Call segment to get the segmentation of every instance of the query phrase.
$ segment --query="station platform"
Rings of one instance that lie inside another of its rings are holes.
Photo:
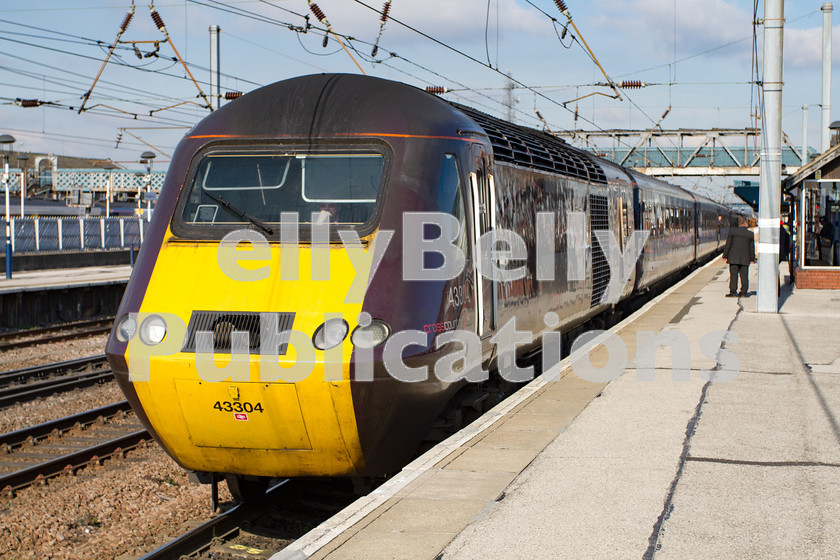
[[[22,292],[71,289],[76,288],[102,286],[117,284],[126,284],[131,274],[132,269],[130,265],[112,265],[110,266],[94,266],[88,267],[14,272],[11,279],[6,279],[5,273],[0,274],[0,294],[6,294]]]
[[[781,289],[779,314],[756,313],[756,267],[751,265],[751,296],[727,299],[729,270],[719,257],[680,282],[613,329],[628,349],[628,364],[614,380],[594,382],[579,377],[568,358],[473,423],[411,463],[392,479],[270,558],[274,560],[326,559],[407,559],[658,558],[840,558],[840,290],[792,290],[788,283]],[[674,371],[671,351],[664,347],[655,352],[655,373],[652,380],[637,377],[651,369],[635,361],[637,336],[642,331],[687,338],[690,348],[690,371]],[[602,345],[589,354],[593,366],[605,365],[609,357]]]
[[[114,315],[117,311],[132,270],[130,265],[109,265],[72,268],[14,272],[11,279],[6,279],[4,274],[0,276],[0,330],[14,330],[65,323]]]

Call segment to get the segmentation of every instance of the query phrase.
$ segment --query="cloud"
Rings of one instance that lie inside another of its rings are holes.
[[[822,26],[816,28],[804,29],[785,28],[784,39],[784,52],[785,68],[790,69],[812,69],[820,67],[822,63]],[[832,48],[833,66],[840,64],[840,27],[832,27]]]
[[[711,51],[708,56],[718,56],[733,57],[733,50],[749,57],[752,14],[738,7],[735,2],[724,0],[680,0],[676,3],[672,0],[599,0],[601,15],[598,19],[598,25],[615,28],[629,44],[646,46],[651,52],[646,54],[661,53],[660,59],[672,59],[675,41],[677,58],[713,49],[729,43],[741,41],[730,47]]]
[[[553,34],[549,20],[531,8],[522,7],[513,0],[501,0],[490,2],[490,13],[488,18],[488,3],[484,0],[426,0],[409,2],[397,1],[392,3],[390,17],[410,25],[414,28],[447,43],[466,44],[483,43],[487,25],[489,41],[495,43],[497,25],[500,40],[528,33]],[[336,31],[373,42],[379,32],[380,14],[351,0],[320,0],[316,3],[321,8]],[[417,33],[389,20],[386,25],[382,40],[385,45],[403,45],[429,41]],[[381,10],[384,2],[374,0],[363,0],[365,4]],[[312,22],[318,21],[312,16]]]

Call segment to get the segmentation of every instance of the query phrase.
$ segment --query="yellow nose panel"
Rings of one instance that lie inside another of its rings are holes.
[[[311,444],[301,412],[296,387],[292,384],[242,383],[207,382],[177,379],[175,383],[181,409],[193,444],[200,447],[247,449],[288,449],[311,450]]]
[[[350,360],[353,348],[347,339],[340,348],[339,375],[325,375],[324,352],[315,351],[312,374],[299,382],[266,382],[261,374],[260,355],[248,355],[247,380],[206,381],[197,373],[196,354],[184,351],[149,357],[149,381],[134,381],[135,391],[162,444],[183,467],[194,470],[266,476],[332,476],[353,474],[364,467],[350,386]],[[217,243],[182,242],[173,239],[168,231],[139,310],[146,313],[166,313],[178,316],[186,327],[194,310],[295,312],[294,329],[309,337],[325,319],[324,311],[342,313],[352,331],[362,303],[345,303],[345,298],[356,275],[366,280],[369,270],[357,270],[340,244],[330,251],[330,281],[319,281],[310,279],[312,256],[309,246],[298,246],[301,275],[298,280],[280,280],[281,247],[273,243],[266,264],[272,272],[266,279],[250,282],[234,281],[219,269]],[[288,368],[297,362],[297,350],[293,348],[278,358],[277,367]],[[220,354],[214,357],[217,367],[223,367],[231,356]]]

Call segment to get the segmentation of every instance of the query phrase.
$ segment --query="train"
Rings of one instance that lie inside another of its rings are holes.
[[[726,207],[670,184],[620,166],[573,147],[550,133],[514,124],[403,83],[353,74],[319,74],[288,79],[255,90],[209,114],[178,143],[105,350],[116,380],[142,422],[173,460],[205,482],[225,478],[238,500],[258,494],[271,477],[375,477],[393,473],[406,463],[456,399],[484,411],[502,395],[497,335],[513,321],[519,337],[514,351],[517,358],[536,351],[545,332],[568,332],[721,250],[733,216]],[[620,277],[608,257],[615,248],[626,252],[638,231],[646,235],[639,255]],[[453,375],[435,375],[443,363]]]

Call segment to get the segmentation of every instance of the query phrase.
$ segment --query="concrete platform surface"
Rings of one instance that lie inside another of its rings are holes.
[[[110,266],[98,266],[79,268],[13,272],[12,279],[6,279],[5,274],[0,275],[0,294],[5,294],[18,292],[73,288],[114,284],[127,282],[131,274],[132,269],[130,265],[114,265]]]
[[[627,347],[629,359],[620,376],[608,382],[591,382],[576,375],[568,358],[472,424],[413,462],[388,482],[272,557],[276,559],[386,559],[677,558],[840,558],[840,291],[795,291],[782,287],[779,314],[757,313],[755,291],[748,298],[726,298],[729,272],[718,258],[612,329]],[[654,335],[677,342],[677,352],[661,345],[648,361],[637,356],[636,344]],[[596,367],[613,358],[601,345],[589,354]],[[751,286],[757,286],[753,265]]]

